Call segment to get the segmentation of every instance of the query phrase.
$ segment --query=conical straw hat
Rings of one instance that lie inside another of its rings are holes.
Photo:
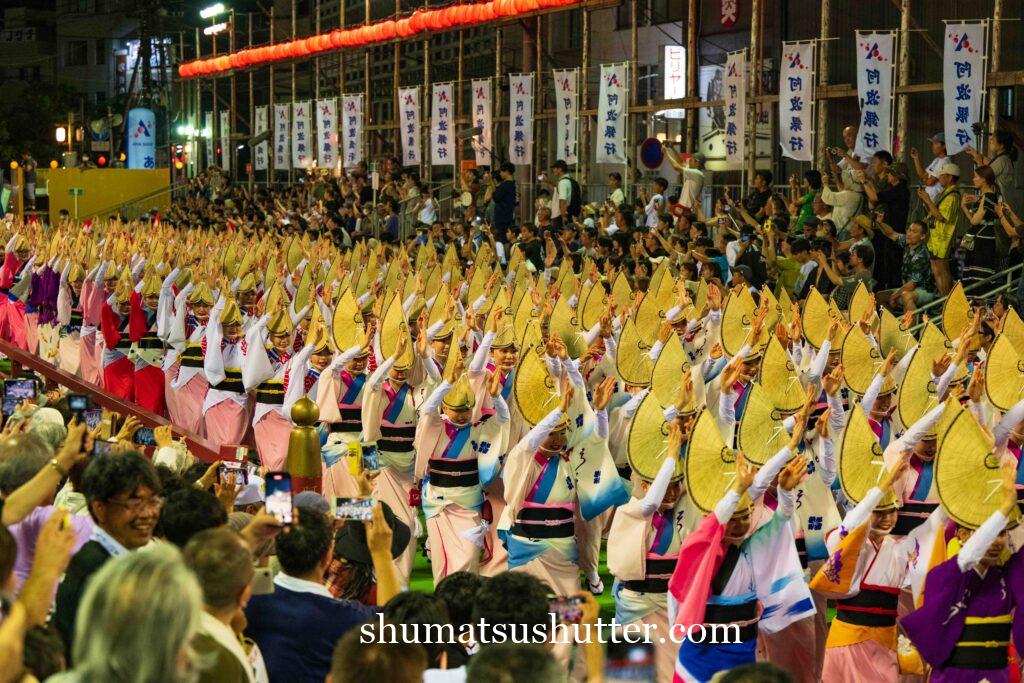
[[[427,326],[430,327],[443,319],[446,313],[449,301],[449,296],[445,290],[440,290],[434,298],[434,302],[428,312]],[[441,330],[433,337],[436,339],[444,339],[452,335],[456,325],[461,319],[461,315],[456,307],[452,319],[442,326]]]
[[[619,272],[612,283],[611,290],[611,295],[614,297],[616,305],[621,308],[629,305],[632,297],[632,289],[624,272]]]
[[[942,505],[951,519],[960,525],[970,529],[977,529],[1000,507],[1002,475],[999,456],[993,452],[992,439],[981,427],[972,413],[964,411],[949,426],[941,447],[937,453],[934,469],[936,490]],[[1018,521],[1020,516],[1019,508],[1015,506],[1011,514],[1011,523]]]
[[[884,476],[885,468],[882,449],[860,405],[851,405],[849,413],[850,418],[842,437],[841,449],[839,453],[839,479],[844,493],[853,506],[859,503],[873,487],[878,486]],[[875,510],[890,510],[898,507],[898,500],[890,489]]]
[[[967,325],[973,325],[975,315],[968,302],[962,283],[957,281],[944,303],[942,313],[942,328],[948,338],[954,339],[960,336]]]
[[[656,339],[661,325],[665,318],[666,309],[662,308],[653,290],[648,290],[638,306],[634,318],[638,332],[648,346],[652,345]]]
[[[932,378],[931,369],[934,358],[928,353],[927,349],[922,346],[915,351],[902,381],[897,391],[897,410],[901,423],[907,427],[913,424],[927,412],[938,405],[938,400],[936,383]]]
[[[1012,307],[1008,311],[1003,325],[1001,334],[1008,337],[1020,353],[1024,354],[1024,322]]]
[[[558,404],[559,399],[555,380],[551,375],[544,360],[534,347],[523,349],[514,379],[513,397],[520,414],[529,426],[533,427],[546,417]]]
[[[671,405],[676,401],[680,379],[684,372],[689,372],[690,368],[689,358],[686,353],[678,336],[672,333],[653,367],[651,381],[652,393],[656,395],[659,403],[662,407]]]
[[[736,451],[726,447],[712,414],[705,408],[698,416],[689,438],[686,456],[683,461],[684,466],[687,495],[698,509],[705,513],[710,513],[735,482]]]
[[[859,281],[850,302],[848,309],[848,320],[856,325],[861,319],[867,311],[872,310],[870,293],[864,282]]]
[[[569,306],[567,298],[562,294],[555,303],[550,322],[550,335],[560,337],[565,344],[570,358],[579,358],[587,349],[579,329],[576,314]]]
[[[627,455],[630,466],[635,474],[648,483],[653,481],[668,454],[668,425],[664,419],[663,408],[652,391],[646,395],[642,400],[632,421],[627,440]],[[678,480],[684,476],[684,460],[676,454],[677,461],[672,481]]]
[[[816,349],[820,349],[826,338],[831,324],[831,317],[829,304],[817,289],[812,288],[804,304],[802,320],[804,335],[807,341]]]
[[[880,316],[880,326],[879,341],[882,357],[887,356],[891,351],[895,351],[897,360],[901,360],[906,353],[916,344],[916,340],[909,328],[903,326],[900,322],[888,309],[883,307]]]
[[[579,322],[582,330],[588,331],[600,322],[600,318],[604,314],[608,301],[608,296],[602,283],[598,282],[587,289],[579,308],[580,317]]]
[[[285,262],[289,271],[293,273],[304,258],[304,249],[299,238],[293,237],[286,242],[285,253]]]
[[[750,340],[750,334],[756,305],[748,288],[744,288],[738,295],[731,291],[725,302],[722,315],[721,332],[721,345],[727,356],[734,357]]]
[[[1004,332],[997,337],[989,351],[985,366],[986,380],[985,384],[988,397],[991,403],[1000,410],[1007,411],[1024,397],[1024,358]]]
[[[489,266],[481,264],[474,271],[469,283],[467,294],[467,301],[470,306],[486,293],[486,285],[491,275],[491,270]],[[490,308],[491,302],[489,298],[480,308],[476,310],[476,314],[486,314]]]
[[[414,359],[412,342],[408,322],[404,313],[400,297],[394,294],[385,310],[380,329],[380,340],[381,352],[384,358],[389,358],[394,355],[398,347],[399,339],[404,336],[407,340],[406,348],[402,356],[396,360],[394,367],[398,369],[406,369],[411,367]]]
[[[750,394],[738,427],[737,438],[737,446],[752,464],[763,465],[790,441],[790,436],[782,425],[782,421],[788,414],[775,407],[763,386],[752,382],[748,390]]]
[[[873,380],[883,360],[879,351],[871,343],[859,326],[855,324],[848,331],[842,345],[841,363],[843,364],[845,381],[850,390],[861,396],[865,393]]]
[[[616,369],[621,379],[627,384],[634,386],[646,386],[650,385],[653,368],[653,364],[648,354],[650,347],[642,338],[632,318],[627,318],[622,329],[616,353]]]
[[[759,383],[774,407],[787,414],[797,411],[806,401],[806,394],[799,380],[799,376],[793,363],[775,335],[770,335],[760,369]]]
[[[335,345],[338,350],[343,352],[351,348],[362,344],[364,335],[363,318],[361,310],[353,294],[351,289],[346,289],[342,294],[335,308],[332,320],[332,331]]]

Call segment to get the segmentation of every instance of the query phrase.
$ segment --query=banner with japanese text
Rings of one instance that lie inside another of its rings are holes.
[[[745,158],[746,132],[746,97],[747,51],[745,50],[727,53],[725,68],[723,93],[725,120],[724,141],[726,162],[743,162]]]
[[[578,110],[579,104],[578,91],[579,69],[574,69],[553,71],[556,101],[557,136],[556,157],[571,165],[578,163]]]
[[[988,20],[975,23],[946,23],[943,64],[944,126],[947,154],[951,156],[969,146],[978,148],[977,136],[972,127],[976,123],[984,123],[985,72],[987,68],[986,55]]]
[[[814,152],[814,116],[815,44],[812,40],[803,42],[783,42],[782,47],[782,55],[779,86],[779,120],[780,144],[784,156],[800,161],[812,161]]]
[[[455,106],[453,84],[450,82],[432,85],[431,116],[431,166],[455,165],[454,111]]]
[[[882,150],[892,152],[892,118],[894,97],[892,91],[895,57],[895,32],[859,32],[855,33],[858,52],[857,71],[857,83],[860,106],[860,118],[855,153],[859,158],[867,158]]]
[[[316,101],[316,129],[318,166],[322,168],[334,169],[338,163],[337,99],[333,98]]]
[[[268,169],[268,165],[269,143],[265,141],[257,144],[254,150],[254,170],[259,171],[264,171]],[[260,105],[255,108],[255,114],[254,133],[257,135],[269,131],[268,110],[268,105]]]
[[[291,104],[274,104],[274,167],[275,171],[289,170],[291,166],[290,139]]]
[[[362,159],[363,117],[363,94],[356,94],[352,95],[344,95],[342,99],[342,138],[343,152],[342,159],[344,168],[349,169],[354,168]]]
[[[231,114],[230,110],[223,110],[219,112],[219,128],[221,152],[221,168],[227,172],[231,170],[232,144],[230,137],[231,131]]]
[[[407,166],[417,165],[421,163],[421,137],[420,128],[421,124],[419,94],[419,87],[399,88],[399,122],[402,145],[402,165]]]
[[[625,135],[628,71],[628,63],[601,65],[601,76],[596,127],[596,163],[612,163],[621,164],[626,163]]]
[[[509,160],[515,165],[530,165],[532,161],[533,127],[533,90],[534,78],[533,74],[510,74],[509,119],[510,123],[509,142]]]
[[[292,106],[292,166],[296,169],[305,169],[310,167],[312,161],[311,146],[314,140],[311,124],[311,102],[307,100],[302,102],[295,102]]]
[[[474,150],[476,165],[481,166],[491,166],[492,130],[492,117],[493,107],[491,79],[473,80],[471,84],[472,96],[471,102],[473,127],[482,129],[480,133],[472,138],[472,145]]]
[[[203,138],[206,150],[206,168],[214,166],[215,162],[215,153],[214,155],[215,146],[212,134],[214,117],[213,112],[204,112],[203,117],[203,130],[204,136]]]

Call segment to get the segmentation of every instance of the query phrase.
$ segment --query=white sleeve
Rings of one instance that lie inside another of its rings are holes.
[[[793,491],[778,487],[776,495],[778,502],[776,512],[787,518],[791,518],[795,510],[795,496]]]
[[[603,408],[595,411],[595,430],[599,438],[608,438],[609,432],[609,427],[607,409]]]
[[[484,335],[483,339],[476,350],[468,368],[468,373],[471,377],[481,375],[485,370],[489,352],[495,337],[495,333],[489,331]]]
[[[983,525],[976,530],[961,548],[957,556],[957,561],[962,573],[976,566],[984,556],[990,546],[1005,528],[1009,520],[997,509]]]
[[[730,489],[719,502],[714,509],[714,513],[719,523],[723,525],[727,524],[731,518],[740,500],[740,494]]]
[[[834,443],[832,439],[826,439],[819,437],[818,442],[819,446],[818,451],[820,455],[818,466],[818,472],[822,480],[826,485],[831,486],[836,478],[836,468],[834,450]]]
[[[555,408],[535,426],[530,430],[524,438],[530,451],[536,451],[561,420],[563,416],[563,411],[559,408]]]
[[[579,360],[569,359],[563,363],[570,380],[577,389],[585,390],[585,382],[579,370]]]
[[[900,452],[911,449],[915,446],[914,445],[933,429],[941,417],[944,410],[945,404],[941,403],[935,408],[934,408],[923,416],[901,435],[898,440]]]
[[[336,372],[340,372],[348,363],[357,357],[362,349],[361,345],[356,345],[335,356],[327,370],[327,374],[331,375]]]
[[[621,407],[623,414],[627,419],[633,417],[638,409],[641,402],[650,390],[649,388],[643,390],[635,395]]]
[[[847,513],[841,524],[841,528],[847,532],[852,531],[866,522],[883,497],[883,491],[877,487],[873,487],[856,506]]]
[[[838,391],[835,396],[830,395],[826,392],[827,403],[831,411],[828,422],[828,426],[831,434],[837,435],[843,430],[845,423],[845,409],[843,405],[841,396]]]
[[[507,424],[510,420],[510,412],[507,403],[500,392],[492,401],[496,416],[500,424]]]
[[[308,362],[314,351],[312,344],[307,344],[290,359],[286,374],[288,379],[285,389],[284,404],[283,409],[286,416],[290,415],[291,407],[305,395],[305,378]]]
[[[762,496],[776,476],[791,458],[792,454],[788,444],[778,451],[757,473],[754,478],[753,484],[747,492],[752,500],[756,500]]]
[[[216,385],[224,381],[226,377],[223,361],[223,355],[221,349],[221,344],[223,337],[223,332],[221,324],[221,312],[213,308],[205,331],[206,337],[206,351],[204,355],[204,371],[211,386]]]
[[[1003,416],[995,427],[993,431],[995,439],[995,445],[997,449],[1005,446],[1013,430],[1024,418],[1024,399],[1017,403]]]
[[[447,381],[442,381],[428,397],[420,407],[419,411],[420,415],[429,415],[437,412],[441,405],[445,396],[450,392],[452,385]]]
[[[653,361],[657,361],[664,347],[664,343],[657,339],[653,344],[648,353],[648,357]]]
[[[823,374],[825,366],[828,360],[831,344],[829,340],[825,340],[822,344],[816,355],[808,374],[811,381],[815,381],[820,380]]]
[[[733,393],[726,394],[725,392],[719,390],[719,417],[729,432],[736,423],[735,404],[735,398]]]
[[[938,379],[936,383],[936,396],[943,400],[945,394],[955,375],[958,370],[958,365],[954,362],[947,369]]]
[[[593,327],[583,333],[582,337],[587,347],[590,347],[597,339],[600,333],[600,323],[596,323]]]
[[[438,320],[432,325],[427,328],[426,333],[428,341],[433,340],[436,336],[443,328],[445,324],[443,320]]]
[[[670,456],[665,458],[655,478],[641,501],[641,512],[646,517],[652,516],[662,504],[664,497],[671,482],[671,478],[676,466],[676,459]]]
[[[396,361],[396,357],[391,357],[380,363],[368,380],[368,384],[374,389],[379,389],[388,376],[388,374]]]
[[[879,395],[885,379],[881,374],[876,374],[868,388],[865,392],[860,405],[864,413],[865,417],[869,418],[874,405]]]

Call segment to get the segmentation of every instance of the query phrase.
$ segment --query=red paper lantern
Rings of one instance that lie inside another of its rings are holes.
[[[342,43],[342,36],[343,32],[339,29],[335,29],[330,32],[329,37],[329,44],[332,48],[336,48],[341,47]]]
[[[411,36],[413,33],[409,18],[404,18],[396,22],[396,33],[398,36],[403,38]]]
[[[382,39],[387,40],[393,39],[398,36],[397,25],[398,22],[390,18],[381,25],[381,29]]]
[[[410,16],[409,22],[410,27],[415,34],[423,31],[425,27],[425,20],[426,10],[419,9]]]
[[[442,28],[441,16],[439,10],[432,10],[427,12],[427,15],[425,19],[425,23],[427,30],[436,31]]]
[[[184,78],[188,78],[190,75],[190,64],[186,63],[179,65],[178,71],[179,77]]]
[[[480,21],[483,22],[493,21],[497,17],[497,13],[496,9],[498,0],[492,0],[481,5],[480,16],[481,16]]]
[[[224,56],[216,58],[216,70],[221,72],[229,70],[230,68],[229,58],[227,56]]]

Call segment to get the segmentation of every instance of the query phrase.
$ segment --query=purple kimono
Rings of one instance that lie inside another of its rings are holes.
[[[1017,653],[1024,649],[1024,612],[1013,609],[1019,604],[1024,604],[1024,556],[1016,552],[1003,566],[990,566],[982,577],[974,567],[962,572],[955,557],[933,568],[927,575],[924,602],[921,608],[905,616],[900,623],[926,663],[933,667],[930,683],[976,683],[986,679],[991,683],[1008,683],[1010,679],[1007,643],[1011,638]],[[996,646],[985,646],[980,643],[1000,643]],[[958,646],[958,642],[978,644]]]

